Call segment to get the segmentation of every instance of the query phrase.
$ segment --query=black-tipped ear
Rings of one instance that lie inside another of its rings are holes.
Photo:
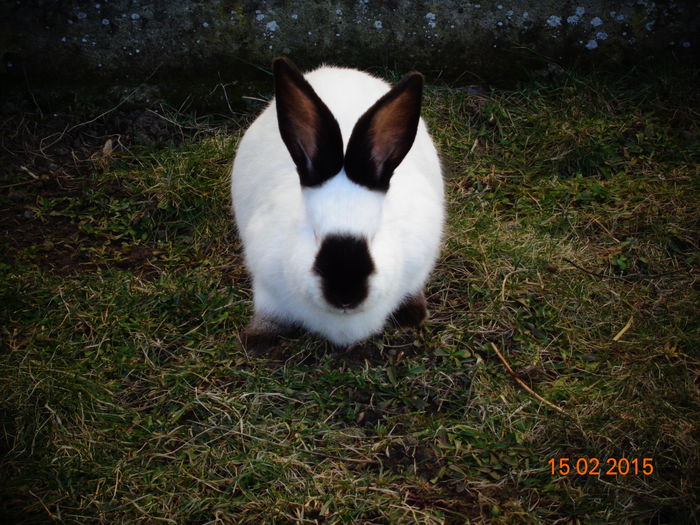
[[[392,174],[410,149],[414,141],[420,117],[423,77],[420,73],[414,72],[404,76],[398,84],[376,102],[356,123],[349,141],[344,162],[347,175],[353,181],[374,190],[387,192]]]
[[[302,186],[318,186],[339,172],[343,164],[343,147],[341,133],[337,122],[328,108],[290,60],[280,57],[273,60],[273,71],[278,123],[281,136],[297,168]]]

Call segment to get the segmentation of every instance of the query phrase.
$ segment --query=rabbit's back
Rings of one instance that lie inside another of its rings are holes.
[[[355,124],[362,114],[390,89],[390,85],[384,81],[367,73],[352,69],[325,66],[308,73],[305,77],[330,110],[338,122],[343,140],[343,144],[346,146]]]

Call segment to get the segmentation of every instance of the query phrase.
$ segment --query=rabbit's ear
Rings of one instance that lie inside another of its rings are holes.
[[[328,108],[290,60],[281,57],[273,60],[273,70],[278,123],[281,136],[297,168],[302,186],[310,187],[317,186],[335,175],[343,168],[343,147],[341,133],[337,122]]]
[[[376,102],[356,123],[350,138],[344,162],[347,175],[352,180],[371,189],[387,192],[391,176],[410,149],[414,141],[420,116],[423,77],[420,73],[414,72],[404,76],[398,84]]]

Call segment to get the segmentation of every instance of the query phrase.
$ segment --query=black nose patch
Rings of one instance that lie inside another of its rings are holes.
[[[368,278],[374,271],[374,266],[369,250],[366,239],[349,235],[329,235],[323,241],[316,257],[313,269],[321,278],[323,295],[328,303],[338,308],[349,309],[355,308],[365,300],[368,294]]]

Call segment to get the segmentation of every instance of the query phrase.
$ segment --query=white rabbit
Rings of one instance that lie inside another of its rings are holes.
[[[380,332],[390,316],[399,324],[420,324],[427,314],[423,288],[439,252],[444,218],[443,182],[439,157],[420,115],[423,80],[421,73],[409,73],[394,87],[362,71],[325,66],[303,76],[287,58],[273,60],[275,98],[245,133],[239,144],[231,175],[233,210],[244,249],[245,261],[253,280],[254,316],[241,337],[248,348],[269,345],[290,327],[302,327],[323,336],[336,345],[352,345]]]

